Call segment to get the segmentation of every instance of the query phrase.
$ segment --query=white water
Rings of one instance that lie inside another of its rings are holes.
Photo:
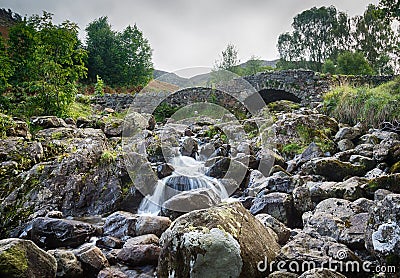
[[[159,181],[153,194],[144,198],[138,210],[138,214],[147,214],[158,215],[164,202],[183,191],[189,191],[203,188],[204,189],[211,189],[221,200],[229,197],[225,188],[216,178],[209,177],[204,174],[206,170],[204,166],[204,162],[197,161],[193,158],[185,156],[178,156],[171,159],[169,162],[175,169],[171,176],[166,177]]]

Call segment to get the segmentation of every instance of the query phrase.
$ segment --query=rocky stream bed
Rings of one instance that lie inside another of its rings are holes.
[[[134,170],[146,165],[154,170],[154,176],[129,172],[125,164],[122,142],[123,120],[107,115],[65,120],[54,117],[37,117],[30,120],[31,129],[25,122],[15,119],[13,127],[0,142],[0,263],[0,277],[270,277],[395,277],[400,269],[400,134],[398,130],[372,129],[360,125],[346,126],[315,109],[296,107],[283,103],[284,108],[271,112],[271,149],[265,148],[256,132],[255,122],[269,120],[260,115],[240,122],[251,135],[247,139],[227,140],[238,133],[237,126],[210,118],[199,118],[191,124],[156,124],[152,116],[146,126],[143,139],[148,156],[135,162]],[[164,159],[160,139],[167,128],[168,138],[176,139],[179,155],[201,162],[201,176],[217,184],[222,184],[231,198],[227,199],[210,186],[195,186],[176,175],[177,167]],[[157,215],[144,213],[138,208],[146,194],[141,187],[157,180],[169,180],[170,187],[190,189],[165,200]],[[231,166],[242,171],[243,179],[225,176]],[[197,209],[189,212],[175,211],[174,206],[184,204]]]

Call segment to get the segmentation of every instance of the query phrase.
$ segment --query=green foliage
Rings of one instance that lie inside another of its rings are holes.
[[[322,72],[325,73],[336,74],[336,67],[335,63],[331,59],[327,59],[324,63],[322,67]]]
[[[14,122],[11,117],[0,113],[0,139],[2,139],[6,137],[6,132],[11,128],[14,126]]]
[[[102,79],[99,75],[96,75],[95,92],[96,95],[100,95],[100,96],[104,95],[104,83]]]
[[[113,162],[117,159],[117,152],[112,150],[104,150],[100,158],[100,162],[103,163],[107,164]]]
[[[2,102],[1,105],[12,113],[21,116],[29,117],[33,115],[50,115],[65,116],[74,100],[77,90],[75,82],[86,74],[86,68],[83,63],[87,53],[80,46],[78,38],[78,28],[76,24],[66,21],[58,25],[52,24],[52,14],[44,12],[42,17],[35,15],[26,20],[19,23],[10,28],[7,53],[9,59],[14,70],[8,81],[12,87],[6,91],[2,92],[3,100],[8,98],[8,103]]]
[[[399,1],[389,0],[381,0],[379,3],[380,7],[383,9],[384,13],[384,15],[390,18],[396,18],[398,21],[400,18],[400,3]]]
[[[294,30],[292,33],[284,33],[279,36],[278,41],[278,49],[282,61],[297,62],[310,61],[302,65],[314,70],[321,71],[322,63],[340,49],[349,44],[348,24],[348,16],[344,13],[337,11],[335,7],[331,6],[329,7],[323,7],[306,10],[296,16],[293,21],[292,26]],[[284,64],[287,68],[290,64]]]
[[[304,68],[333,74],[337,70],[333,66],[338,60],[339,53],[360,52],[365,57],[374,72],[378,74],[392,74],[400,54],[398,31],[394,31],[397,25],[390,20],[393,16],[393,12],[399,11],[399,4],[394,5],[385,0],[382,0],[381,7],[370,4],[363,15],[351,18],[345,13],[337,11],[335,7],[323,7],[306,10],[295,16],[292,25],[294,31],[283,33],[279,36],[277,46],[281,57],[277,67],[283,69]],[[361,67],[354,69],[353,65],[350,71],[355,72],[364,71],[369,72],[367,65],[363,61]],[[389,16],[384,14],[389,12]]]
[[[89,53],[88,61],[89,75],[89,80],[95,81],[97,75],[102,76],[107,84],[114,86],[144,86],[152,79],[153,69],[153,65],[151,61],[152,50],[147,39],[145,39],[142,32],[134,25],[133,27],[129,26],[122,32],[116,32],[112,30],[107,17],[102,17],[88,24],[86,29],[87,33],[87,49]]]
[[[346,51],[338,55],[337,62],[337,69],[336,73],[338,74],[351,75],[371,75],[374,73],[372,69],[367,60],[366,60],[361,52],[354,52]]]
[[[362,87],[354,88],[347,86],[338,87],[324,95],[324,106],[327,113],[336,118],[341,122],[347,123],[353,125],[361,121],[365,126],[374,127],[378,127],[384,121],[392,121],[400,119],[400,111],[399,107],[400,103],[400,79],[396,79],[396,80],[386,83],[374,88]]]
[[[170,118],[174,113],[180,109],[180,107],[178,106],[173,106],[167,103],[164,102],[157,106],[158,107],[154,110],[153,114],[155,118],[156,122],[165,122],[167,118]]]
[[[389,56],[394,55],[393,50],[395,50],[399,43],[398,37],[397,37],[392,29],[391,22],[385,18],[383,10],[372,4],[370,4],[365,12],[363,16],[357,16],[354,20],[356,28],[353,36],[356,43],[356,49],[362,52],[375,71],[379,74],[393,74],[393,65],[391,65]]]
[[[237,48],[233,43],[232,45],[231,43],[227,45],[226,49],[222,51],[221,55],[219,60],[215,61],[215,66],[213,67],[217,70],[226,70],[230,71],[235,72],[235,70],[240,61],[238,58],[238,52]]]
[[[302,153],[302,152],[304,149],[305,148],[296,143],[291,143],[284,146],[283,147],[281,151],[282,153],[288,157],[293,157],[294,155]]]

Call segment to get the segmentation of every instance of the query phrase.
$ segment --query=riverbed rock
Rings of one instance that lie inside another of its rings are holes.
[[[291,230],[288,228],[281,222],[272,216],[268,214],[257,214],[255,217],[266,227],[271,229],[277,234],[278,238],[278,243],[282,245],[286,243],[288,240],[291,234]]]
[[[83,268],[85,277],[96,277],[100,270],[104,268],[109,267],[109,263],[106,257],[98,247],[89,245],[90,246],[84,246],[74,251],[75,255],[81,263]]]
[[[126,236],[136,236],[136,224],[138,217],[138,215],[123,211],[117,211],[106,218],[103,228],[104,235],[112,236],[118,238],[122,238]]]
[[[344,275],[332,270],[328,269],[313,269],[305,272],[297,278],[347,278]]]
[[[277,219],[289,227],[298,227],[301,223],[301,219],[294,209],[293,199],[291,194],[277,192],[275,193],[271,193],[264,196],[258,197],[254,199],[252,207],[250,208],[250,212],[254,215],[261,213],[269,214]]]
[[[118,137],[122,135],[123,127],[123,120],[119,119],[114,119],[110,121],[108,121],[106,122],[103,130],[104,134],[108,137]]]
[[[375,206],[371,208],[365,235],[365,243],[368,250],[380,259],[382,263],[388,260],[392,262],[398,261],[400,258],[400,194],[389,194],[382,200],[377,202]]]
[[[362,249],[364,246],[364,236],[368,218],[368,213],[364,213],[360,208],[349,201],[335,198],[331,198],[323,201],[318,204],[313,212],[303,213],[304,230],[311,229],[316,231],[323,236],[329,236],[340,242],[357,249]]]
[[[40,246],[52,249],[52,248],[65,247],[76,247],[80,245],[89,240],[91,236],[95,235],[97,229],[92,225],[79,221],[60,219],[49,218],[43,217],[39,217],[34,219],[32,223],[32,230],[31,232],[33,241]]]
[[[171,221],[168,217],[156,216],[143,215],[139,215],[136,222],[135,229],[135,235],[138,236],[148,234],[154,234],[159,237],[160,237],[163,232],[171,225]]]
[[[364,166],[358,165],[354,165],[350,163],[341,161],[335,158],[328,157],[326,158],[320,158],[314,159],[303,165],[302,169],[302,173],[307,175],[311,174],[324,176],[331,181],[342,181],[345,177],[352,176],[364,176],[368,170]]]
[[[162,236],[160,240],[162,247],[158,268],[158,277],[185,277],[196,274],[200,277],[212,273],[217,277],[265,277],[257,269],[257,263],[267,257],[269,261],[274,259],[279,247],[276,241],[277,236],[273,231],[265,227],[257,220],[238,202],[226,204],[222,204],[208,209],[193,211],[182,216],[175,220],[171,226]]]
[[[9,238],[0,240],[0,277],[56,277],[57,263],[55,258],[41,249],[35,244],[32,241],[14,238]]]
[[[30,120],[31,124],[38,126],[45,129],[50,128],[65,127],[66,125],[65,121],[62,119],[55,116],[41,116],[37,117],[32,117]]]
[[[346,151],[354,148],[354,144],[351,140],[347,139],[343,139],[341,140],[337,143],[338,147],[339,150],[342,151]]]
[[[117,258],[122,262],[127,265],[133,266],[144,265],[156,265],[160,254],[161,248],[155,245],[151,244],[125,244],[121,251],[118,254]]]
[[[335,140],[338,141],[345,139],[352,140],[356,139],[357,137],[361,136],[362,132],[361,131],[358,127],[343,127],[339,129],[339,130],[335,135]]]
[[[58,277],[69,278],[83,278],[83,271],[82,266],[80,261],[78,261],[76,257],[72,251],[60,249],[55,249],[57,250],[49,250],[48,253],[50,254],[56,259],[57,263],[57,271],[56,276]]]

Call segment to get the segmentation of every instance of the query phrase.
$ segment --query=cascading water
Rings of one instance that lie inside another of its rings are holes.
[[[144,198],[138,210],[138,213],[145,214],[151,214],[155,215],[159,214],[163,204],[170,199],[180,193],[202,189],[209,189],[222,200],[229,197],[225,187],[216,179],[205,175],[206,168],[204,166],[204,162],[198,161],[191,157],[179,155],[171,159],[169,162],[175,169],[172,175],[159,180],[153,194]],[[191,208],[186,207],[182,207],[181,211],[186,211]]]

